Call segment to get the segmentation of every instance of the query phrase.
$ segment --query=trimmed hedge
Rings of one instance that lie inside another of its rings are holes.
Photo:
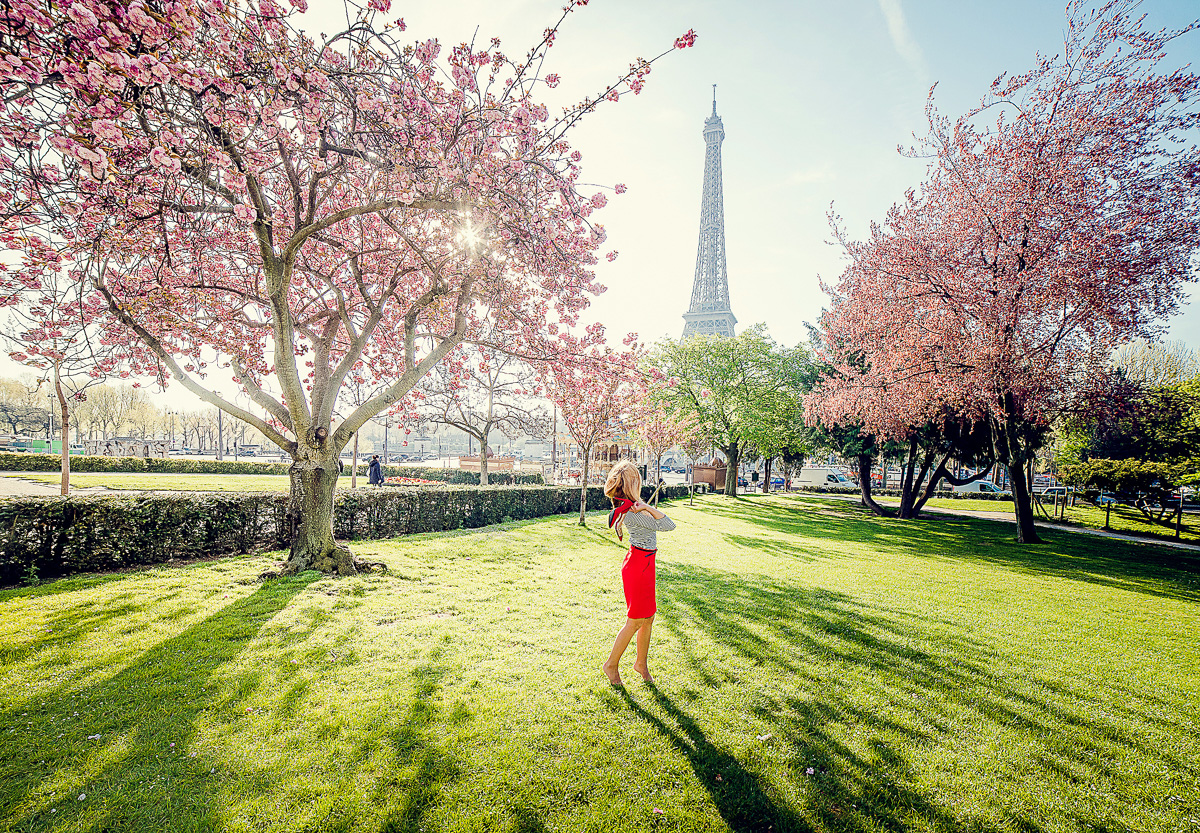
[[[274,462],[198,460],[174,458],[106,457],[73,454],[70,458],[72,472],[160,473],[187,474],[254,474],[287,475],[290,464]],[[454,484],[473,485],[478,483],[478,473],[457,469],[389,466],[383,466],[384,476],[421,478]],[[60,472],[61,460],[59,455],[39,453],[0,453],[0,471],[47,472]],[[489,472],[489,483],[496,485],[540,485],[545,482],[541,474],[505,472]],[[366,476],[366,466],[360,464],[362,478]],[[343,477],[350,477],[348,466]]]
[[[288,464],[240,461],[195,460],[172,458],[113,457],[89,455],[70,455],[71,472],[168,473],[224,474],[266,474],[287,475]],[[57,472],[61,469],[61,455],[40,453],[0,453],[0,471]]]
[[[146,493],[130,496],[91,496],[10,498],[0,500],[0,585],[170,561],[247,552],[260,548],[285,550],[289,545],[285,516],[288,496],[278,493]],[[475,528],[502,522],[579,512],[580,487],[519,486],[520,487],[398,487],[341,493],[335,499],[333,525],[337,539],[384,538],[413,533]],[[588,509],[607,509],[610,504],[599,487],[588,487]],[[666,499],[687,496],[685,485],[664,488]],[[646,487],[642,498],[648,498],[652,491]]]

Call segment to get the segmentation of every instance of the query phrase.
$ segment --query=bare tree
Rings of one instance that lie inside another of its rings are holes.
[[[522,434],[541,435],[548,430],[551,418],[537,398],[541,390],[534,369],[523,360],[488,347],[465,347],[450,360],[431,373],[421,387],[424,403],[422,414],[429,422],[461,429],[480,444],[480,485],[488,484],[488,438],[496,429],[511,440]]]
[[[1127,343],[1114,352],[1112,365],[1125,376],[1126,380],[1151,389],[1176,385],[1189,380],[1200,374],[1200,358],[1194,350],[1181,341],[1151,341],[1140,338]]]

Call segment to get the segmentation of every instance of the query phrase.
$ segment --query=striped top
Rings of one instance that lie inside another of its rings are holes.
[[[669,531],[675,529],[675,524],[667,517],[656,519],[646,512],[638,511],[630,511],[623,514],[623,524],[628,531],[631,545],[645,550],[657,550],[656,531]]]

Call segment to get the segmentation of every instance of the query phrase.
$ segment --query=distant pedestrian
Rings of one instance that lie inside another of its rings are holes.
[[[382,485],[384,481],[379,455],[373,455],[368,468],[368,480],[371,485]]]

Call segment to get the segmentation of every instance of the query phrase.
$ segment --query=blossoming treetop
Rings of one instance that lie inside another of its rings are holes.
[[[95,314],[109,319],[109,338],[122,343],[129,371],[177,381],[212,405],[255,426],[292,457],[290,517],[293,544],[286,570],[355,571],[353,557],[333,542],[330,518],[338,454],[362,423],[392,406],[456,346],[477,336],[485,315],[506,346],[531,356],[561,358],[560,336],[599,290],[591,270],[606,234],[592,216],[607,198],[577,188],[581,155],[566,142],[570,127],[603,100],[639,90],[650,64],[639,60],[610,89],[551,118],[536,93],[559,79],[537,74],[562,18],[523,59],[509,59],[494,40],[484,49],[466,43],[443,53],[437,40],[404,46],[397,38],[404,25],[379,22],[388,0],[347,7],[347,29],[316,40],[298,29],[301,0],[284,10],[272,0],[44,4],[15,0],[0,16],[0,194],[7,209],[0,242],[22,255],[3,280],[30,287],[61,271],[95,289],[88,298]],[[351,373],[385,384],[336,423],[334,404]],[[256,408],[240,407],[209,388],[204,378],[215,369],[233,375]]]

